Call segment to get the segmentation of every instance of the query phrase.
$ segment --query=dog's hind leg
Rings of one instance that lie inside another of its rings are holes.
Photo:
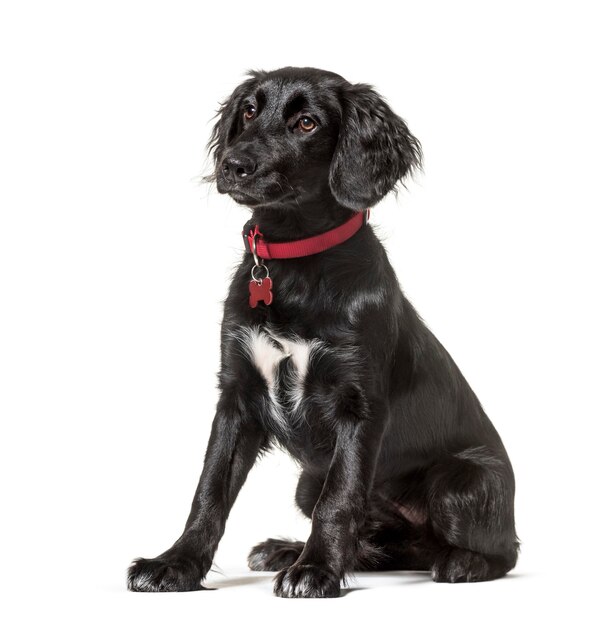
[[[428,520],[424,507],[413,499],[403,502],[398,502],[387,496],[378,493],[370,499],[370,508],[365,526],[361,533],[354,571],[377,571],[396,570],[429,571],[433,563],[436,550],[436,542],[427,530]]]
[[[361,532],[353,571],[372,571],[397,570],[430,571],[438,548],[433,540],[428,544],[420,526],[421,520],[412,518],[414,508],[392,502],[382,497],[377,498],[371,497],[370,502],[369,518]],[[278,538],[270,538],[253,546],[248,557],[249,569],[256,571],[278,571],[295,563],[304,548],[305,542]],[[300,510],[310,519],[323,485],[323,480],[303,471],[298,482],[296,494],[296,502]]]
[[[439,546],[431,570],[433,580],[437,582],[475,582],[500,578],[516,565],[519,543],[515,532],[513,504],[515,486],[511,467],[507,457],[481,446],[466,449],[445,459],[430,467],[427,476],[427,486],[429,521]]]

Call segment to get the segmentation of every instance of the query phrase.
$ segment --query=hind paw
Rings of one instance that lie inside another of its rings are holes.
[[[278,539],[269,539],[258,544],[251,549],[248,558],[248,564],[250,569],[256,571],[279,571],[294,564],[304,548],[304,542],[296,541],[290,541]]]
[[[432,581],[437,582],[459,583],[464,582],[479,582],[501,577],[505,572],[484,555],[480,553],[458,548],[453,548],[443,552],[437,558],[431,569]]]

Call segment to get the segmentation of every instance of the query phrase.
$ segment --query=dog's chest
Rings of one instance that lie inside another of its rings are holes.
[[[311,369],[315,358],[326,348],[323,342],[317,339],[307,340],[295,335],[283,336],[265,327],[245,328],[237,334],[245,355],[259,372],[264,380],[272,406],[272,418],[281,428],[288,428],[287,417],[302,410],[305,397],[306,380],[312,375]]]

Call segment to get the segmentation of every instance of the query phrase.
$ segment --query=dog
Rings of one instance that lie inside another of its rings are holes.
[[[274,592],[279,597],[337,597],[354,571],[393,570],[428,571],[433,582],[474,582],[501,578],[515,566],[520,548],[514,521],[515,478],[503,442],[460,370],[405,297],[383,247],[368,221],[370,209],[422,166],[421,146],[406,124],[369,83],[350,83],[336,73],[313,68],[288,67],[272,71],[252,71],[220,107],[208,146],[215,169],[207,179],[253,213],[242,232],[245,249],[226,296],[222,325],[218,400],[202,472],[185,529],[174,545],[155,559],[137,558],[128,569],[127,588],[142,592],[199,590],[210,568],[230,510],[252,466],[260,455],[274,447],[287,451],[302,468],[296,492],[296,505],[313,521],[307,542],[269,539],[253,547],[247,560],[252,571],[275,571]]]

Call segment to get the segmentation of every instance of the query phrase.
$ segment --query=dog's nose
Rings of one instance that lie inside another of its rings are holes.
[[[257,165],[254,160],[247,156],[242,154],[238,155],[231,155],[225,158],[222,162],[222,172],[225,178],[234,182],[245,178],[252,175],[255,172]]]

